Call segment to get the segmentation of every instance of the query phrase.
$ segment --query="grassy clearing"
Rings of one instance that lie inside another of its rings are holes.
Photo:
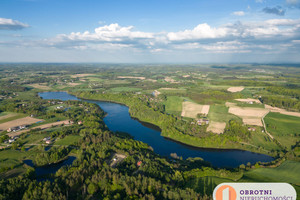
[[[274,137],[276,139],[283,145],[289,148],[297,142],[295,141],[299,141],[300,137],[299,133],[300,127],[300,118],[298,117],[290,116],[277,113],[270,112],[264,119],[267,129]]]
[[[228,113],[228,107],[227,107],[224,105],[211,105],[210,108],[210,110],[208,114],[208,118],[212,121],[220,122],[224,122],[228,123],[231,120],[235,120],[241,122],[242,122],[241,118],[232,114]]]
[[[10,167],[21,163],[23,159],[24,159],[33,154],[33,152],[28,152],[30,151],[24,152],[22,152],[17,150],[7,149],[9,150],[4,150],[0,152],[0,168],[5,167]]]
[[[80,140],[82,137],[77,135],[71,135],[67,136],[62,139],[57,140],[55,143],[55,145],[71,145]]]
[[[167,99],[164,104],[165,105],[165,109],[167,113],[172,114],[180,115],[182,110],[182,101],[183,101],[181,97],[175,96],[168,96]]]
[[[46,133],[41,133],[43,134],[28,134],[24,139],[20,139],[20,141],[26,144],[36,144],[41,142],[43,138],[47,137],[50,135]]]
[[[115,88],[114,88],[109,89],[113,92],[128,92],[138,91],[142,90],[139,88],[125,87],[117,87]]]
[[[236,101],[235,100],[236,106],[242,107],[257,108],[264,108],[266,107],[262,104],[253,103],[253,104],[244,103]]]
[[[232,182],[232,180],[224,178],[216,177],[212,176],[208,176],[206,177],[196,177],[189,180],[186,186],[186,187],[194,189],[195,191],[200,193],[203,194],[211,195],[212,194],[215,187],[219,184],[226,182]]]
[[[251,170],[244,173],[244,175],[240,181],[244,181],[249,182],[253,181],[253,182],[257,181],[262,182],[286,182],[294,184],[300,186],[300,162],[292,161],[286,161],[279,166],[275,168],[260,168]]]
[[[250,144],[252,144],[260,148],[262,148],[268,151],[275,150],[280,150],[280,147],[268,137],[266,133],[261,132],[262,129],[260,127],[256,127],[257,131],[253,132],[251,132]]]

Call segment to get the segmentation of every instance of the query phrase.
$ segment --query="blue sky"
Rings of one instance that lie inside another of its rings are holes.
[[[0,0],[0,62],[76,62],[153,63],[226,63],[263,62],[300,62],[300,0],[183,0],[70,0]]]

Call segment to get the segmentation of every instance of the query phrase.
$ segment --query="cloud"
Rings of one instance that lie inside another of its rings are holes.
[[[228,33],[227,28],[223,27],[217,28],[213,28],[208,25],[209,24],[203,23],[205,24],[200,24],[193,29],[191,30],[187,30],[176,32],[171,32],[167,34],[167,38],[171,41],[189,40],[198,39],[205,39],[220,38],[225,37]]]
[[[263,10],[263,12],[270,14],[274,14],[279,16],[283,16],[285,15],[285,11],[281,6],[278,6],[274,7],[270,8],[272,7],[265,7]]]
[[[4,18],[0,18],[0,30],[18,30],[23,29],[29,27],[29,25],[19,22],[20,21]]]
[[[263,3],[263,0],[255,0],[256,3]]]
[[[290,49],[294,51],[299,50],[300,26],[300,19],[272,19],[263,21],[238,21],[234,23],[224,24],[220,26],[212,26],[206,23],[201,23],[192,28],[188,29],[171,32],[145,32],[137,30],[132,26],[122,26],[116,23],[115,24],[105,25],[95,28],[94,31],[72,32],[69,34],[60,34],[55,37],[46,39],[33,41],[25,40],[24,41],[18,40],[14,42],[0,42],[0,46],[18,47],[22,46],[30,48],[39,47],[47,49],[56,49],[63,51],[100,52],[104,55],[124,53],[128,56],[129,52],[134,54],[157,55],[165,55],[167,54],[180,55],[180,53],[187,55],[187,51],[193,53],[197,52],[217,54],[246,54],[244,53],[269,54],[276,53]]]
[[[242,11],[235,11],[237,12],[233,12],[232,15],[240,16],[244,16],[246,14]]]

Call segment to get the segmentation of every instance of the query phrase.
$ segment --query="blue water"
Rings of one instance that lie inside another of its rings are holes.
[[[200,157],[209,162],[214,166],[219,167],[236,167],[242,164],[246,164],[249,162],[253,164],[259,161],[264,162],[269,162],[274,160],[272,157],[262,154],[255,153],[247,151],[239,150],[210,149],[204,148],[195,148],[175,142],[160,136],[160,131],[156,128],[142,123],[135,119],[131,118],[128,111],[128,107],[120,104],[108,102],[88,100],[83,100],[85,101],[99,105],[107,114],[104,121],[108,128],[112,131],[126,132],[133,136],[137,140],[144,142],[151,146],[155,152],[163,156],[170,156],[171,153],[175,153],[179,156],[181,156],[185,159],[189,157]],[[45,92],[38,94],[44,99],[76,100],[80,100],[78,98],[65,92]]]
[[[23,162],[29,166],[33,167],[35,168],[35,172],[37,177],[43,176],[56,173],[62,166],[66,166],[71,165],[76,158],[75,156],[69,156],[67,159],[61,162],[54,164],[52,164],[40,167],[35,167],[32,161],[33,160],[24,160]]]

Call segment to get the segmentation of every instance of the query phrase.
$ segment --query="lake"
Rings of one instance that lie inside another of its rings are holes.
[[[267,155],[241,150],[217,149],[197,148],[186,145],[161,137],[159,128],[150,124],[141,122],[135,119],[130,116],[128,107],[120,104],[110,102],[90,100],[82,100],[99,105],[107,114],[104,120],[105,123],[110,130],[114,132],[119,131],[128,133],[134,137],[134,139],[146,143],[152,147],[156,153],[162,156],[170,156],[171,153],[175,153],[185,159],[189,157],[200,157],[209,162],[216,167],[237,167],[242,164],[246,164],[249,162],[253,164],[259,161],[264,162],[269,162],[275,159]],[[81,100],[76,97],[65,92],[45,92],[38,95],[44,99],[76,100]]]
[[[76,158],[75,156],[68,156],[67,159],[64,160],[60,162],[52,164],[39,167],[35,167],[33,162],[31,161],[33,160],[23,160],[23,162],[29,166],[34,167],[35,169],[35,173],[39,180],[39,177],[43,177],[43,176],[56,173],[62,166],[66,166],[71,165]],[[44,178],[40,179],[43,180],[44,180]]]

